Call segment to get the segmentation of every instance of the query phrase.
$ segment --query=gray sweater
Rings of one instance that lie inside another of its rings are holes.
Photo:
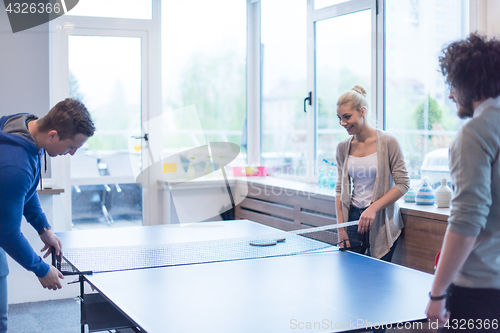
[[[456,233],[466,236],[477,236],[476,242],[469,256],[453,282],[457,285],[465,287],[500,289],[500,158],[500,95],[496,99],[490,98],[484,102],[475,110],[474,115],[459,131],[450,148],[450,165],[451,177],[454,189],[451,212],[448,229]]]
[[[381,130],[377,130],[377,173],[371,203],[375,202],[394,187],[400,191],[403,195],[408,191],[410,182],[404,159],[402,150],[395,136]],[[399,236],[403,227],[403,221],[397,202],[378,212],[371,228],[369,238],[371,255],[376,258],[381,258],[389,251],[395,241]],[[347,164],[352,138],[352,136],[338,144],[337,149],[338,179],[336,185],[336,195],[341,198],[342,206],[343,222],[347,222],[349,210],[351,204],[352,182],[347,170]]]

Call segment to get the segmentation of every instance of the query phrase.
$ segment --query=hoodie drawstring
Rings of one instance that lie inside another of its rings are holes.
[[[39,166],[40,184],[40,190],[43,190],[43,184],[41,168],[41,155],[40,153],[38,154]],[[47,170],[47,161],[46,152],[44,149],[44,172],[48,171]]]
[[[41,155],[39,152],[38,157],[39,167],[40,183],[40,190],[44,189],[43,188],[42,176],[41,169]]]

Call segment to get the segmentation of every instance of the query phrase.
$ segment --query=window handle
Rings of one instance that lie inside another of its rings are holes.
[[[312,105],[312,92],[309,92],[308,98],[307,96],[304,100],[304,112],[308,112],[306,110],[306,101],[309,100],[309,103],[307,104]]]
[[[145,132],[144,136],[131,136],[131,138],[138,139],[144,139],[146,141],[150,140],[149,139],[147,132],[146,134]]]

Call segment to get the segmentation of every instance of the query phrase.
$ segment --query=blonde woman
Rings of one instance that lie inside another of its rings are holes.
[[[336,208],[338,223],[359,220],[359,225],[339,229],[339,242],[341,247],[387,261],[391,261],[397,240],[403,227],[403,221],[396,201],[404,195],[409,189],[409,177],[405,164],[402,150],[396,138],[387,132],[373,128],[367,121],[367,109],[366,92],[363,87],[357,85],[350,90],[341,95],[337,103],[337,114],[340,125],[346,129],[350,137],[338,144],[337,149],[338,179],[336,185]]]

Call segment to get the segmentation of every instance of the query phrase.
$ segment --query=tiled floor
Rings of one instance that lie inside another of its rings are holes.
[[[9,324],[8,333],[14,333],[81,333],[80,318],[80,304],[77,298],[70,299],[16,304],[9,305]],[[133,333],[134,331],[130,329],[121,329],[118,331],[110,331],[116,333]],[[107,331],[101,333],[110,333]]]
[[[77,333],[81,332],[80,323],[80,305],[76,298],[61,300],[38,302],[15,304],[9,305],[9,317],[8,332],[17,333],[34,333],[38,332],[49,333]]]

